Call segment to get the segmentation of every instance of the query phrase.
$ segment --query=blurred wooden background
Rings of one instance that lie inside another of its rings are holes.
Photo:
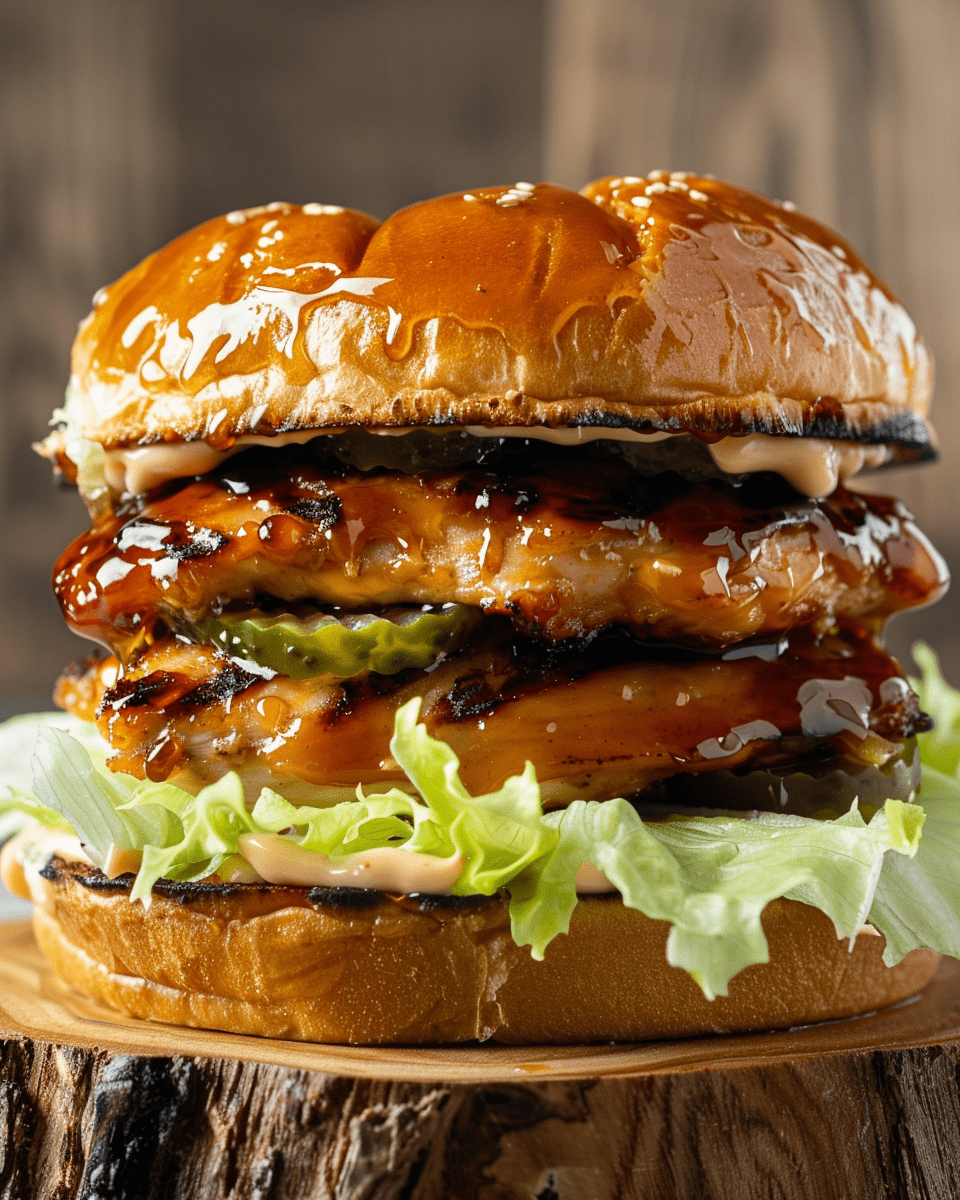
[[[0,464],[0,712],[46,705],[57,670],[85,649],[64,630],[49,588],[51,562],[86,522],[76,495],[51,488],[47,466],[29,454],[67,382],[69,344],[94,290],[179,231],[221,211],[274,199],[344,203],[384,216],[400,205],[447,190],[540,177],[577,186],[598,175],[663,167],[707,171],[792,201],[847,235],[906,302],[936,353],[939,372],[937,421],[945,450],[938,466],[882,476],[880,484],[905,496],[955,567],[960,569],[960,336],[960,156],[960,6],[950,0],[269,0],[0,0],[0,400],[4,414]],[[960,680],[960,588],[956,600],[901,620],[890,639],[900,653],[919,634],[938,644],[955,678]]]

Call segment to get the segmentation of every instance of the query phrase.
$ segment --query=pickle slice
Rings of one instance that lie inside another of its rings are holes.
[[[257,610],[208,618],[191,626],[198,639],[296,680],[323,675],[344,679],[369,671],[390,675],[409,668],[427,667],[442,653],[461,643],[480,615],[472,607],[452,603],[439,607],[395,608],[380,614],[316,614],[303,619],[290,614],[268,615]]]

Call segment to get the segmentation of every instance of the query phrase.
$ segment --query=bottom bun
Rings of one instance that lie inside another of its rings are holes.
[[[776,900],[762,914],[771,962],[746,968],[731,981],[728,996],[708,1002],[690,976],[666,962],[667,925],[625,907],[617,895],[583,897],[574,912],[569,934],[554,940],[541,963],[512,941],[507,906],[500,897],[394,896],[352,889],[309,889],[264,885],[158,884],[149,910],[129,901],[131,875],[110,881],[94,868],[54,859],[34,882],[36,937],[57,973],[80,990],[129,1015],[171,1023],[263,1036],[332,1043],[413,1045],[490,1039],[517,1044],[630,1041],[778,1028],[850,1016],[897,1003],[921,989],[934,973],[939,956],[918,950],[890,969],[882,963],[883,937],[867,929],[849,950],[823,912],[796,902]]]

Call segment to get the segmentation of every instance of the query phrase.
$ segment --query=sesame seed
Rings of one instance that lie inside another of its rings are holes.
[[[661,182],[655,182],[648,185],[646,190],[648,194],[661,194],[667,191],[667,185]]]
[[[792,212],[796,211],[796,204],[791,201],[787,200],[783,201],[781,206],[786,210]]]
[[[333,215],[342,213],[344,210],[342,206],[320,204],[311,202],[302,206],[302,212],[306,215]]]
[[[689,192],[690,198],[697,202],[705,202],[708,200],[708,196],[701,191],[692,188]]]
[[[649,208],[652,202],[647,196],[636,196],[631,199],[631,202],[634,206],[642,208]]]
[[[615,265],[623,256],[619,248],[612,244],[601,240],[600,244],[608,261],[611,265]]]

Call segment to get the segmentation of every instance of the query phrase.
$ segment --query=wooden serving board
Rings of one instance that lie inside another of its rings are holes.
[[[377,1200],[612,1200],[650,1198],[821,1200],[960,1197],[960,964],[946,961],[922,996],[897,1008],[851,1020],[783,1032],[634,1045],[523,1048],[491,1046],[409,1049],[333,1047],[257,1039],[125,1019],[76,994],[54,979],[35,946],[27,921],[0,926],[0,1196],[113,1200],[373,1198]]]

